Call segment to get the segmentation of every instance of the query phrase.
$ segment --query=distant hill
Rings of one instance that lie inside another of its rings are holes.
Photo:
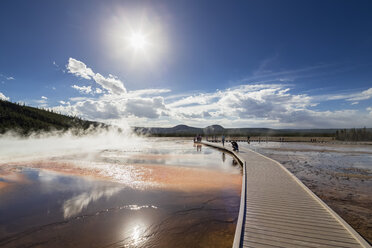
[[[28,134],[34,131],[67,130],[71,128],[82,129],[86,130],[91,126],[97,127],[101,123],[83,120],[77,117],[63,115],[46,110],[36,108],[13,103],[6,101],[0,100],[0,133],[4,133],[9,130],[13,130],[22,134]]]
[[[222,135],[222,134],[230,136],[306,136],[331,137],[335,136],[337,129],[281,129],[259,128],[225,128],[219,125],[213,125],[202,128],[191,127],[186,125],[178,125],[178,126],[167,128],[151,127],[153,128],[139,127],[133,127],[134,132],[140,134],[144,134],[152,136],[194,136],[198,134],[207,135]]]
[[[163,128],[155,127],[151,128],[139,127],[135,127],[133,128],[134,132],[138,133],[139,134],[144,134],[156,136],[193,136],[199,133],[201,133],[201,129],[200,128],[190,127],[186,125],[179,125],[169,128]]]
[[[213,125],[202,128],[192,127],[185,125],[179,125],[167,128],[153,127],[133,127],[132,130],[138,134],[143,134],[151,136],[186,137],[191,137],[200,134],[208,136],[220,135],[233,136],[282,136],[335,137],[340,140],[350,140],[354,141],[363,140],[372,140],[372,129],[368,128],[360,129],[283,129],[257,128],[225,128],[219,125]],[[60,130],[64,131],[69,129],[86,130],[90,127],[97,127],[99,126],[108,127],[108,125],[102,123],[84,120],[77,117],[62,115],[51,111],[18,104],[0,100],[0,134],[10,130],[26,135],[32,132],[45,131]]]

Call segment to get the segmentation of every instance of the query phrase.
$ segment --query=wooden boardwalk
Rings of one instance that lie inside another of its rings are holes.
[[[205,144],[232,153],[243,164],[243,179],[240,210],[233,247],[253,247],[258,248],[287,247],[291,248],[304,247],[337,247],[344,248],[371,247],[360,235],[313,193],[291,173],[279,163],[247,148],[243,148],[237,153],[231,151],[231,145],[226,143],[224,147],[219,143],[202,142]]]

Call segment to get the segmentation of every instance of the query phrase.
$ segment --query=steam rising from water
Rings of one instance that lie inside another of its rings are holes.
[[[4,177],[5,173],[14,172],[16,168],[30,167],[77,175],[91,176],[114,181],[135,189],[162,188],[185,191],[216,189],[221,185],[229,185],[234,188],[240,188],[240,171],[230,165],[221,164],[221,161],[216,161],[216,156],[221,156],[218,152],[211,154],[212,150],[203,150],[204,154],[193,149],[191,142],[178,139],[161,139],[140,137],[131,133],[129,129],[122,131],[112,128],[92,130],[83,135],[76,135],[71,132],[62,133],[58,132],[36,134],[26,138],[9,133],[0,136],[0,179]],[[88,195],[82,195],[73,201],[81,201],[76,206],[83,208],[93,200],[104,196],[95,193]],[[69,204],[66,208],[65,215],[67,217],[82,210],[75,208],[73,204]]]
[[[81,133],[76,130],[61,132],[57,131],[53,132],[35,133],[27,137],[21,136],[13,132],[9,132],[0,136],[0,176],[10,170],[14,170],[14,166],[27,166],[35,168],[45,169],[81,175],[90,175],[113,179],[117,181],[130,183],[134,188],[138,183],[138,175],[142,173],[129,164],[125,166],[107,162],[102,160],[99,155],[106,151],[114,151],[131,152],[140,150],[150,146],[145,138],[133,134],[129,128],[98,128],[88,130]]]
[[[145,146],[145,140],[142,138],[132,133],[129,128],[124,129],[124,131],[120,131],[116,128],[100,128],[88,131],[85,135],[76,135],[76,130],[68,131],[63,133],[58,131],[45,133],[36,133],[28,137],[23,137],[11,132],[1,135],[0,136],[0,164],[27,161],[49,157],[70,155],[76,153],[85,153],[88,155],[97,151],[107,149],[133,150]]]

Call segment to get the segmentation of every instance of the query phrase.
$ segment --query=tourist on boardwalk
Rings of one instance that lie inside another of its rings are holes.
[[[234,151],[239,151],[238,145],[237,142],[233,141],[231,142],[233,150]]]
[[[225,140],[225,136],[223,134],[222,136],[222,144],[224,147]]]

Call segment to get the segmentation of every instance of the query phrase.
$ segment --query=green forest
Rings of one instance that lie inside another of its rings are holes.
[[[337,140],[346,141],[372,141],[372,129],[364,127],[365,128],[355,129],[356,128],[350,129],[345,129],[337,130],[335,136]]]
[[[97,122],[87,121],[75,116],[67,116],[56,113],[51,110],[35,108],[7,101],[0,100],[0,134],[2,134],[9,130],[12,130],[24,135],[27,135],[33,132],[44,131],[51,131],[55,130],[64,131],[71,129],[86,130],[91,127],[97,127],[102,124]]]

